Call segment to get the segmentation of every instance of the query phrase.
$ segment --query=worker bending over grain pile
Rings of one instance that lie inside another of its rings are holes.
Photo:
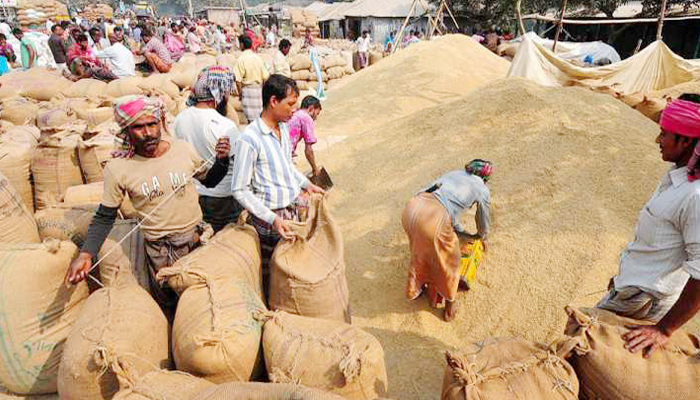
[[[143,220],[142,228],[146,241],[147,260],[151,277],[151,292],[169,317],[173,318],[177,299],[176,294],[165,285],[159,284],[155,279],[158,269],[172,265],[180,258],[188,254],[199,245],[199,227],[202,215],[198,202],[198,196],[191,178],[196,177],[206,187],[214,187],[224,178],[228,170],[230,145],[227,139],[221,138],[216,145],[216,160],[207,172],[204,162],[190,144],[179,140],[161,140],[165,117],[164,104],[159,98],[150,98],[143,96],[126,96],[117,100],[114,107],[116,120],[122,130],[121,134],[124,140],[124,150],[104,166],[104,191],[102,200],[89,228],[87,238],[81,252],[71,265],[67,277],[69,282],[76,283],[86,278],[92,266],[92,260],[97,254],[109,233],[116,218],[118,209],[127,194]]]
[[[403,226],[409,238],[411,255],[411,264],[406,292],[409,299],[417,299],[425,285],[432,307],[445,306],[444,319],[449,322],[456,316],[455,302],[460,280],[459,266],[460,258],[460,239],[472,239],[476,237],[485,240],[489,230],[490,218],[490,192],[486,184],[493,170],[492,165],[489,161],[476,159],[467,164],[464,170],[452,171],[442,176],[430,186],[411,199],[403,212]],[[476,236],[469,234],[461,224],[459,217],[462,212],[477,203],[476,223],[478,232]]]
[[[251,215],[251,222],[260,236],[262,263],[263,289],[267,297],[269,293],[269,262],[276,246],[280,239],[290,240],[294,237],[288,221],[299,220],[300,210],[306,208],[305,202],[300,195],[302,190],[311,193],[324,193],[323,189],[311,183],[292,163],[290,137],[286,123],[292,116],[298,99],[299,91],[294,80],[280,75],[272,75],[264,84],[262,90],[263,110],[261,115],[250,123],[236,141],[235,146],[232,191],[235,198]]]
[[[692,97],[685,95],[668,105],[662,114],[660,123],[661,131],[656,140],[660,147],[663,160],[674,164],[670,171],[663,176],[655,192],[642,209],[636,229],[635,240],[626,247],[621,256],[619,272],[610,282],[609,291],[596,307],[612,311],[622,316],[657,323],[653,325],[636,327],[625,335],[626,347],[632,352],[644,351],[644,357],[649,357],[653,351],[667,343],[671,335],[693,317],[700,308],[700,179],[700,145],[700,104],[687,100]]]

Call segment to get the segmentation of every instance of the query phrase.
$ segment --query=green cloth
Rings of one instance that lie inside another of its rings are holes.
[[[21,41],[21,54],[22,64],[26,69],[27,67],[28,69],[30,57],[29,59],[30,54],[28,48],[30,47],[34,50],[35,56],[36,58],[36,50],[33,45],[31,41],[27,36],[23,36],[23,37]],[[37,62],[35,58],[34,63]]]

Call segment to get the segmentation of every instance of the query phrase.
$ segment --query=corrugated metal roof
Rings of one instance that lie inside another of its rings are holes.
[[[351,17],[405,18],[410,12],[413,0],[355,0],[348,9],[344,10],[344,16]],[[428,4],[428,0],[423,0],[423,6],[419,4],[413,15],[421,15],[425,13],[425,6],[432,10],[435,7],[431,4]]]

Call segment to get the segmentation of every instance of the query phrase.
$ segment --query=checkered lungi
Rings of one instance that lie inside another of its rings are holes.
[[[608,292],[595,307],[613,312],[618,315],[629,318],[653,322],[658,322],[668,313],[675,303],[676,299],[672,298],[660,298],[637,287],[627,287],[616,290],[612,284]]]
[[[277,245],[281,238],[273,226],[251,214],[248,221],[256,230],[259,236],[261,249],[263,292],[264,290],[266,301],[269,294],[270,261]],[[289,206],[283,209],[273,210],[275,214],[285,220],[300,222],[306,214],[308,207],[308,199],[300,196]]]
[[[260,85],[247,85],[242,87],[242,99],[241,101],[243,110],[249,123],[251,123],[257,119],[262,113],[263,109],[262,86]]]

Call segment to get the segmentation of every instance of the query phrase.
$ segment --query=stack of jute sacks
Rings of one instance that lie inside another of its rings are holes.
[[[263,299],[259,240],[255,229],[241,222],[227,226],[198,249],[158,274],[180,297],[170,336],[168,321],[135,274],[129,249],[117,243],[125,232],[112,233],[98,255],[101,287],[91,293],[86,282],[71,286],[64,283],[66,271],[85,238],[96,204],[44,209],[36,214],[39,227],[19,196],[5,178],[0,175],[0,211],[5,216],[0,222],[16,229],[4,229],[0,251],[0,312],[5,316],[0,323],[0,343],[7,351],[0,353],[0,385],[19,395],[58,393],[61,399],[245,399],[376,399],[386,395],[388,387],[383,348],[373,336],[350,324],[350,313],[341,234],[322,196],[311,197],[306,221],[292,225],[296,240],[280,243],[271,261],[271,293],[268,306]],[[251,383],[256,380],[270,383]]]
[[[322,72],[321,78],[328,88],[332,88],[340,79],[355,72],[347,57],[342,52],[333,52],[320,58],[320,65]],[[289,62],[292,72],[292,77],[297,83],[300,90],[306,90],[317,86],[318,78],[316,72],[309,57],[308,53],[299,53],[290,57]]]
[[[112,7],[107,4],[96,3],[94,4],[88,4],[80,15],[81,17],[93,22],[99,19],[112,19],[114,16],[114,12]]]
[[[647,360],[642,352],[632,353],[625,347],[624,335],[633,326],[649,325],[651,323],[620,317],[609,311],[594,308],[582,309],[566,307],[568,320],[564,335],[548,346],[517,339],[489,339],[468,346],[458,351],[446,353],[447,363],[441,400],[472,399],[547,399],[620,400],[624,399],[645,400],[700,399],[698,384],[700,377],[700,338],[682,331],[675,332],[667,344],[657,349]]]
[[[56,21],[59,19],[67,18],[69,14],[65,4],[56,0],[19,0],[17,3],[17,22],[23,27],[30,27],[33,25],[38,26],[45,23],[48,20]]]
[[[317,38],[320,36],[320,29],[318,23],[318,17],[312,12],[308,10],[296,9],[289,9],[290,14],[293,26],[293,37],[300,37],[304,35],[307,29],[311,30],[312,37]]]

